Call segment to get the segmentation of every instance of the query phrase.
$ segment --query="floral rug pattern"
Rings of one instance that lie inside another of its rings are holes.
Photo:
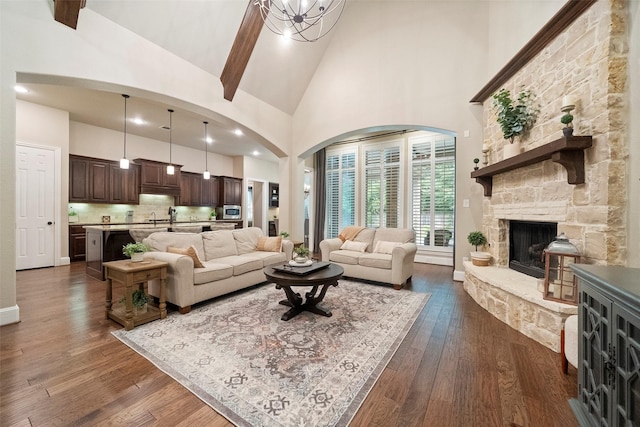
[[[120,330],[113,332],[114,336],[146,358],[236,425],[241,426],[346,426],[352,418],[426,303],[429,295],[403,290],[397,291],[389,287],[340,279],[338,286],[329,289],[322,304],[333,312],[332,318],[305,312],[286,322],[279,319],[289,308],[278,303],[286,297],[271,284],[217,299],[186,314],[171,313],[167,318],[139,326],[130,331]],[[301,287],[300,293],[309,289]]]

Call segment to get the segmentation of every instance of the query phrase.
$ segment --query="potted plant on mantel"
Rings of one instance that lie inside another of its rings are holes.
[[[468,239],[469,243],[474,246],[476,250],[471,252],[470,255],[472,263],[477,266],[488,266],[491,259],[491,253],[478,251],[478,246],[483,246],[487,244],[487,239],[481,231],[474,231],[468,234]]]
[[[562,116],[560,120],[565,126],[562,130],[563,130],[563,134],[565,137],[572,136],[573,134],[573,128],[572,123],[574,116],[568,111]]]
[[[131,262],[139,262],[143,260],[144,253],[149,251],[150,247],[142,243],[139,242],[135,243],[129,243],[123,246],[123,254],[131,258]]]
[[[496,111],[497,117],[497,121],[500,126],[504,139],[509,140],[510,144],[505,146],[503,150],[504,158],[512,157],[520,152],[520,141],[516,143],[515,138],[528,132],[533,126],[537,118],[539,112],[539,108],[533,105],[534,94],[531,91],[522,89],[519,93],[516,100],[512,100],[510,91],[504,88],[492,95],[493,101],[493,106]]]

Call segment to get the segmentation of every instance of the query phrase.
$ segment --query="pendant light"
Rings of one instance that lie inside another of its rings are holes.
[[[174,175],[175,171],[175,169],[173,165],[172,164],[172,128],[173,130],[172,123],[172,113],[175,111],[171,109],[167,109],[170,114],[170,123],[169,127],[170,133],[170,142],[169,140],[170,145],[169,149],[170,153],[169,164],[167,167],[166,173],[169,175]]]
[[[210,173],[208,169],[208,152],[207,147],[208,143],[207,138],[207,129],[208,121],[203,121],[205,128],[204,132],[205,152],[205,169],[203,173],[203,177],[206,181],[210,179]]]
[[[124,98],[124,136],[123,153],[123,157],[120,161],[120,168],[123,169],[129,169],[129,161],[126,157],[126,145],[127,129],[126,131],[127,125],[127,100],[130,96],[122,93],[122,97]]]

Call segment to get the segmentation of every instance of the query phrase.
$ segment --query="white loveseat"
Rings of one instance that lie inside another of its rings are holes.
[[[271,237],[265,237],[261,229],[254,227],[234,230],[223,230],[195,233],[160,232],[152,234],[143,240],[153,251],[145,253],[145,258],[152,258],[170,263],[167,270],[167,301],[178,306],[181,313],[189,312],[193,304],[266,281],[263,269],[266,266],[291,260],[293,245],[292,241]],[[151,280],[149,284],[149,294],[159,298],[159,280]],[[188,251],[192,246],[191,255],[196,251],[198,260],[194,260],[193,256],[173,252]],[[193,265],[197,261],[201,262],[203,267],[198,268]]]
[[[400,289],[413,274],[413,266],[417,248],[415,241],[415,232],[411,229],[387,228],[362,228],[355,236],[351,236],[344,241],[340,238],[326,239],[320,243],[322,261],[328,261],[338,264],[344,268],[344,276],[392,284],[395,289]],[[344,230],[339,235],[344,235]]]

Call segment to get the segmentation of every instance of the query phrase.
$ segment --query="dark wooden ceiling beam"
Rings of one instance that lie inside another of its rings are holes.
[[[482,103],[539,53],[572,23],[595,3],[598,0],[568,0],[565,4],[548,22],[479,92],[469,101],[473,103]]]
[[[59,22],[71,28],[76,29],[78,21],[79,13],[80,9],[85,7],[86,3],[86,0],[55,0],[54,5],[54,17],[55,21]]]
[[[258,6],[254,4],[254,0],[249,0],[248,6],[221,75],[221,81],[223,85],[225,99],[232,101],[245,70],[264,23]]]

